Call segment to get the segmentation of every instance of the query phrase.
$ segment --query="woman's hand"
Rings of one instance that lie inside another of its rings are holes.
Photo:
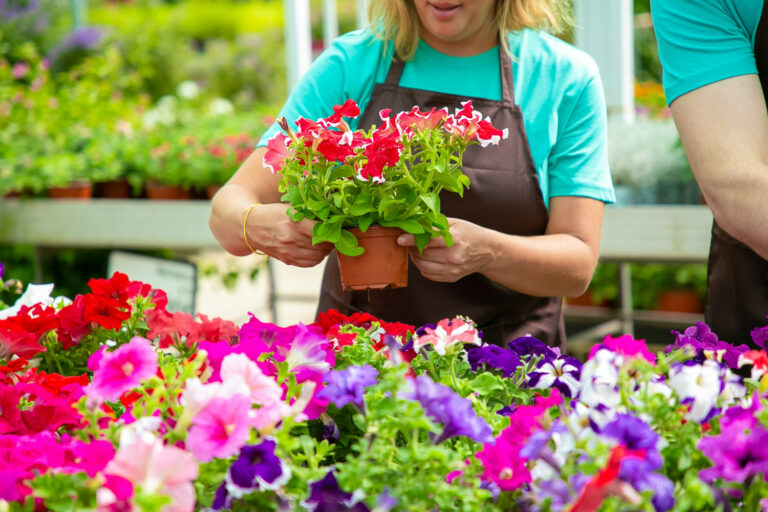
[[[461,219],[449,218],[449,228],[454,240],[453,246],[447,247],[443,238],[434,238],[430,240],[426,247],[420,254],[417,250],[413,235],[403,234],[398,237],[398,245],[410,247],[410,257],[425,278],[435,281],[444,282],[454,282],[487,266],[493,257],[491,250],[484,241],[486,232],[485,228]]]
[[[287,264],[302,267],[312,267],[321,262],[333,248],[333,244],[325,243],[312,245],[312,231],[315,221],[305,219],[299,222],[292,221],[286,213],[288,206],[280,203],[257,205],[248,216],[246,228],[249,243],[254,249],[259,250]]]

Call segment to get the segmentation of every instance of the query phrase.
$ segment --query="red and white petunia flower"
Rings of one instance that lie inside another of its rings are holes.
[[[434,328],[428,327],[424,327],[425,333],[414,340],[414,350],[418,351],[421,347],[432,345],[437,353],[445,356],[447,348],[458,343],[478,345],[482,345],[482,341],[474,323],[460,317],[451,319],[442,319]]]
[[[281,171],[288,159],[293,157],[295,150],[289,147],[291,140],[288,136],[278,132],[273,137],[268,140],[266,153],[263,159],[263,163],[264,167],[268,168],[272,174],[276,174]]]

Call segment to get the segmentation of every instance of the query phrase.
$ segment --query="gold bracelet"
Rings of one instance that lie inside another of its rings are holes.
[[[248,240],[247,233],[247,219],[252,210],[256,207],[261,205],[261,203],[252,203],[247,209],[245,215],[243,219],[243,239],[245,243],[248,248],[253,254],[262,255],[269,257],[265,252],[253,249]]]

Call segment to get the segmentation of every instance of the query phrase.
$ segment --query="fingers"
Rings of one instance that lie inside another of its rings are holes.
[[[416,247],[416,244],[414,236],[410,234],[403,234],[398,237],[397,242],[398,246],[409,247]],[[430,239],[425,248],[429,248],[446,247],[445,240],[441,237],[439,237]]]

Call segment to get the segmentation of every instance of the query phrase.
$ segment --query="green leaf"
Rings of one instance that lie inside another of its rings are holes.
[[[364,215],[366,216],[359,217],[357,220],[358,226],[360,230],[365,231],[368,229],[373,222],[373,215]]]
[[[329,176],[328,181],[333,181],[344,178],[350,178],[354,176],[355,172],[351,165],[337,165],[331,172]]]
[[[500,377],[489,372],[482,372],[469,383],[471,389],[485,396],[492,394],[495,391],[504,389],[504,385],[502,382]]]
[[[315,199],[308,199],[307,203],[307,207],[316,215],[316,217],[322,220],[326,220],[330,212],[330,207],[326,201],[319,200]]]
[[[350,214],[354,216],[361,216],[373,211],[374,211],[371,194],[367,192],[362,192],[364,193],[359,194],[355,200],[355,202],[350,209]]]
[[[364,249],[358,245],[357,240],[348,230],[341,230],[339,240],[335,242],[336,249],[342,254],[353,257],[363,254]]]
[[[289,186],[286,192],[281,197],[281,201],[288,203],[294,206],[303,203],[302,198],[300,193],[297,187],[293,186]]]
[[[438,194],[434,193],[429,193],[421,198],[423,202],[427,205],[429,209],[437,213],[440,211],[440,200]]]
[[[417,234],[424,233],[424,227],[415,220],[411,219],[407,219],[405,220],[383,221],[379,222],[382,226],[389,227],[398,227],[402,229],[406,232],[412,234]]]
[[[415,233],[414,237],[418,251],[422,252],[431,238],[432,238],[431,234],[427,232],[424,233],[416,234]]]
[[[315,224],[313,228],[313,236],[312,241],[314,245],[325,241],[335,243],[339,240],[342,234],[342,223],[340,219],[334,222],[325,222],[321,221]]]
[[[286,213],[294,222],[298,222],[304,219],[305,217],[304,212],[300,211],[293,207],[292,207],[288,209]]]

